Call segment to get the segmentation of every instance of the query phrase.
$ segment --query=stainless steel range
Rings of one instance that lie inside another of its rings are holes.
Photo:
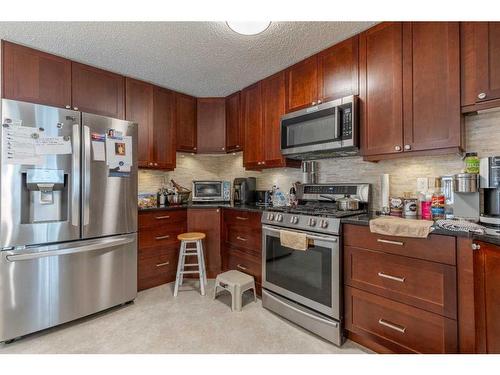
[[[279,208],[275,207],[265,211],[262,216],[262,237],[263,261],[262,270],[263,280],[262,303],[264,307],[338,345],[342,345],[344,340],[342,329],[340,226],[340,218],[363,213],[367,211],[370,194],[370,184],[307,184],[300,186],[297,193],[300,204],[294,208],[287,207]],[[280,235],[283,230],[304,234],[307,238],[308,248],[304,251],[281,245]],[[359,201],[359,209],[354,211],[342,211],[337,208],[336,200],[347,195]]]

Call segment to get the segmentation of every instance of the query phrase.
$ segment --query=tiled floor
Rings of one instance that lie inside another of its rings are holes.
[[[208,294],[203,297],[189,286],[185,286],[176,299],[172,295],[173,284],[168,284],[139,293],[135,303],[101,313],[81,320],[25,337],[8,345],[0,344],[0,354],[15,353],[328,353],[332,354],[349,353],[369,353],[370,351],[350,341],[339,348],[282,319],[262,307],[260,300],[255,304],[250,297],[242,312],[231,312],[229,307],[230,301],[229,295],[223,295],[216,300],[212,300],[213,281],[209,282]]]

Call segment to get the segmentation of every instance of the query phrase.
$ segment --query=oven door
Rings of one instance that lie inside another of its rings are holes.
[[[306,233],[310,243],[309,248],[305,251],[296,250],[280,245],[280,228],[263,225],[262,229],[263,267],[262,271],[263,279],[263,287],[298,303],[336,319],[340,320],[340,264],[339,241],[337,236],[333,236],[299,231],[295,232]]]
[[[223,201],[223,185],[222,181],[193,181],[193,196],[192,201]]]

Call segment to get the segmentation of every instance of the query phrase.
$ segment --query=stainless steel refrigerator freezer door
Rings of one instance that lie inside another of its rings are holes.
[[[136,232],[137,226],[137,124],[126,121],[114,119],[106,117],[82,113],[82,160],[82,181],[82,238],[92,238],[120,234]],[[124,136],[132,136],[132,151],[133,159],[129,176],[116,177],[110,176],[110,167],[107,160],[103,161],[96,152],[96,144],[92,145],[93,138],[103,136],[111,130],[116,134],[120,133]]]
[[[131,234],[120,236],[28,248],[21,251],[0,251],[0,330],[0,342],[21,336],[63,323],[133,300],[137,293],[137,234]]]
[[[1,115],[3,125],[0,137],[1,157],[0,167],[1,171],[1,191],[0,210],[1,214],[0,231],[0,248],[52,242],[59,242],[79,239],[80,233],[80,112],[22,102],[3,99]],[[36,135],[50,137],[64,137],[72,141],[72,154],[45,155],[40,158],[42,162],[38,165],[30,164],[12,164],[12,159],[8,159],[11,152],[4,146],[9,142],[6,130],[8,126],[22,126],[22,130],[26,127],[32,127]],[[35,170],[41,170],[48,175],[56,175],[63,178],[64,182],[59,191],[48,195],[54,198],[52,202],[43,201],[41,192],[28,189],[27,176]]]

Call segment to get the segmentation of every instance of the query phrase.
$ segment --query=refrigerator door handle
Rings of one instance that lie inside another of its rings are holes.
[[[90,220],[90,160],[91,154],[90,133],[90,128],[87,126],[83,126],[83,136],[84,138],[83,143],[84,151],[83,156],[84,154],[83,187],[83,198],[82,202],[83,212],[83,226],[88,225]]]
[[[133,242],[135,238],[128,237],[126,238],[122,238],[103,243],[97,243],[85,245],[77,247],[58,250],[17,254],[7,255],[6,257],[7,261],[11,262],[29,260],[37,259],[47,257],[73,254],[86,252],[91,251],[104,249],[118,246],[128,244]]]
[[[80,154],[78,146],[80,143],[80,133],[78,124],[73,124],[72,130],[73,146],[72,169],[72,177],[71,196],[72,200],[71,205],[71,224],[74,226],[79,226],[80,224],[79,204],[78,204],[80,197],[79,193],[80,191]]]

